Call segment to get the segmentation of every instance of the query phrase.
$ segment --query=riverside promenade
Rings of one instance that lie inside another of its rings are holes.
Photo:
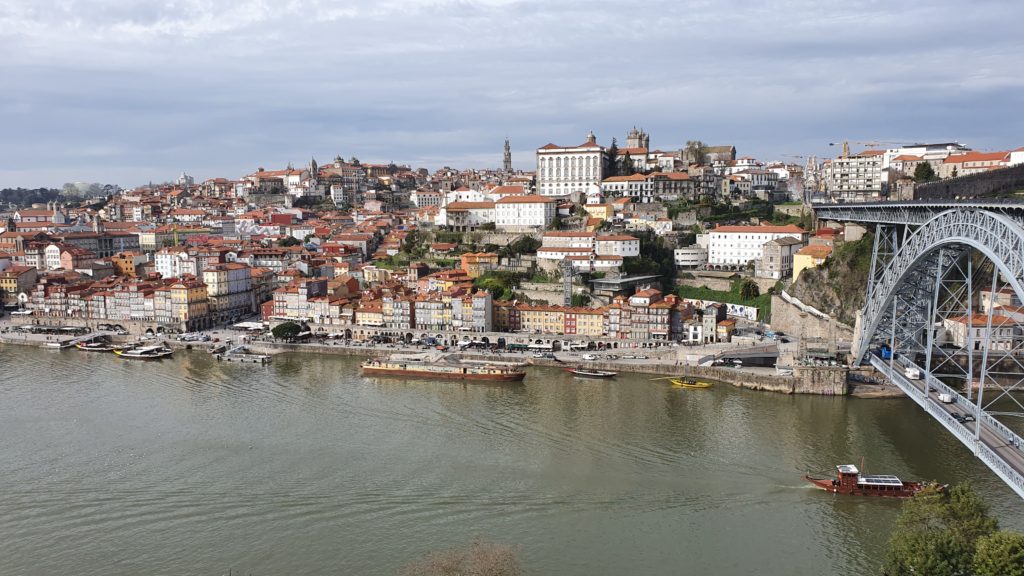
[[[722,352],[737,352],[762,346],[757,343],[725,343],[700,346],[686,346],[663,342],[657,347],[627,347],[641,343],[622,341],[622,347],[596,350],[557,351],[550,353],[552,357],[542,357],[530,351],[453,350],[449,352],[466,358],[507,362],[522,362],[530,365],[559,368],[581,365],[596,369],[666,376],[690,376],[725,383],[742,388],[788,394],[850,395],[846,367],[815,366],[796,366],[791,374],[779,374],[775,368],[749,366],[735,367],[701,365]],[[255,336],[228,329],[206,330],[211,342],[182,342],[160,335],[154,338],[176,348],[207,350],[218,344],[230,342],[234,345],[244,345],[254,352],[265,354],[276,354],[288,352],[349,355],[367,357],[379,357],[401,352],[422,352],[423,346],[399,344],[374,344],[346,339],[331,339],[318,336],[307,342],[283,342],[266,335]],[[21,318],[13,323],[9,317],[0,322],[0,343],[45,346],[56,337],[17,332],[13,326],[26,324]],[[517,339],[532,339],[534,335],[492,333],[498,338]],[[113,337],[116,343],[138,340],[141,333]],[[873,387],[865,396],[892,396]],[[48,326],[57,323],[49,319]],[[534,339],[543,341],[540,335]]]

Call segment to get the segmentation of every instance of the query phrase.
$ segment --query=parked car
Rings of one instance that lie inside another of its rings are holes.
[[[597,360],[597,357],[593,354],[584,354],[581,359],[591,361]]]

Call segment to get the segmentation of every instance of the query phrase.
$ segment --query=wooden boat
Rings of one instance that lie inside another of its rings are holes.
[[[614,378],[618,373],[611,371],[597,370],[578,367],[566,368],[566,370],[575,376],[587,378]]]
[[[710,388],[712,385],[710,382],[698,381],[692,378],[683,377],[685,378],[675,378],[671,380],[672,386],[676,387],[698,389]]]
[[[171,349],[161,345],[155,345],[153,346],[141,346],[132,348],[118,349],[114,350],[115,354],[123,358],[149,360],[160,359],[171,356],[173,352]]]
[[[867,475],[861,474],[857,467],[851,464],[836,465],[837,472],[835,478],[817,478],[807,474],[803,478],[818,488],[828,492],[861,496],[876,496],[898,498],[912,497],[926,487],[928,483],[902,481],[898,477],[890,475]],[[947,486],[941,485],[939,489],[944,490]]]
[[[102,341],[92,341],[90,342],[80,342],[75,345],[77,349],[85,351],[104,352],[109,352],[115,350],[115,347],[110,343]]]
[[[57,349],[63,349],[72,347],[74,345],[69,341],[53,341],[44,343],[44,347],[48,348]]]
[[[432,357],[428,358],[408,357],[390,357],[385,359],[373,359],[365,361],[360,365],[363,373],[367,375],[399,376],[415,378],[425,378],[455,380],[504,381],[522,381],[527,373],[522,367],[502,364],[461,362],[448,357]]]

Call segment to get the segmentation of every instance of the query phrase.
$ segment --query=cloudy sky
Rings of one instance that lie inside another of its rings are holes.
[[[344,155],[371,162],[396,162],[429,167],[498,167],[505,135],[512,139],[515,166],[533,169],[533,149],[548,142],[577,145],[591,129],[605,145],[635,124],[649,130],[653,148],[676,149],[689,139],[737,146],[741,155],[784,160],[783,155],[830,154],[828,142],[958,140],[981,150],[1024,146],[1023,3],[1018,0],[842,1],[534,0],[3,0],[0,5],[0,186],[59,186],[66,181],[97,181],[131,185],[172,179],[184,169],[199,179],[220,176],[236,178],[261,166],[271,169]]]

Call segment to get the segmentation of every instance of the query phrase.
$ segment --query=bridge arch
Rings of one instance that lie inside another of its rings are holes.
[[[984,255],[998,270],[1008,285],[1012,287],[1018,299],[1024,302],[1024,225],[1006,215],[977,209],[962,209],[942,212],[925,222],[908,236],[877,278],[873,279],[874,288],[865,304],[854,350],[854,363],[860,363],[877,331],[881,320],[886,317],[898,293],[910,282],[920,280],[935,253],[943,249],[961,249],[969,247]]]

